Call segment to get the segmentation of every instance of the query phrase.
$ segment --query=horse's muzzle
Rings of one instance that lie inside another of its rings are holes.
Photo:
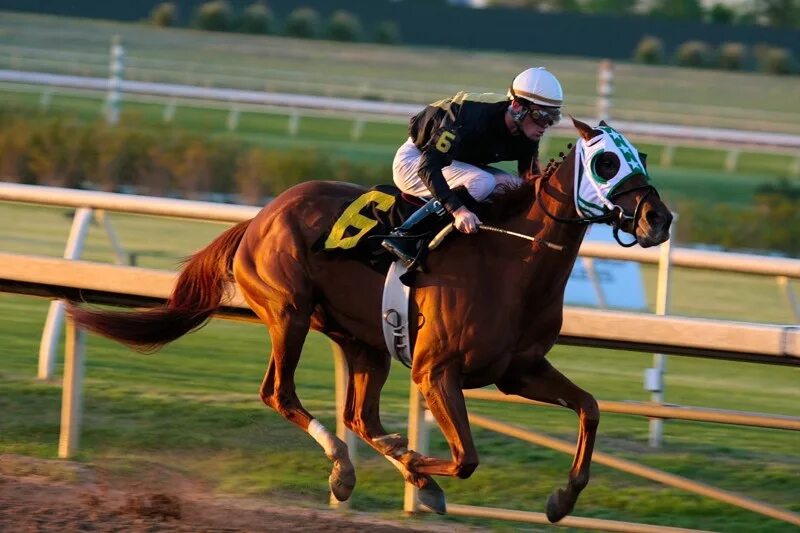
[[[670,229],[673,219],[672,213],[668,210],[664,204],[659,201],[655,206],[646,206],[638,222],[635,235],[638,243],[644,248],[655,246],[664,242],[670,237]]]

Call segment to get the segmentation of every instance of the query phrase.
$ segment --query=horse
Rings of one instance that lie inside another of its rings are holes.
[[[462,390],[494,385],[504,393],[567,407],[578,413],[577,447],[566,485],[553,491],[546,503],[547,518],[554,523],[570,513],[589,480],[591,457],[600,415],[596,400],[553,367],[545,356],[555,343],[561,328],[565,287],[589,223],[610,222],[619,241],[618,230],[633,236],[642,247],[654,246],[668,239],[672,216],[649,181],[644,161],[628,141],[604,122],[595,127],[572,118],[580,137],[559,162],[552,160],[543,173],[524,177],[522,185],[492,197],[504,229],[535,237],[533,242],[486,232],[453,235],[428,257],[426,270],[416,274],[408,316],[420,318],[411,328],[414,355],[410,373],[450,446],[451,459],[426,456],[408,448],[408,440],[398,434],[387,434],[380,421],[380,395],[392,363],[381,330],[381,304],[384,276],[361,262],[312,252],[312,246],[333,224],[342,205],[365,192],[361,186],[338,182],[306,182],[290,188],[271,201],[254,218],[229,229],[185,263],[170,299],[163,306],[140,311],[102,311],[71,304],[68,311],[77,325],[139,349],[153,350],[203,325],[220,306],[233,278],[250,307],[269,330],[273,348],[259,392],[262,402],[315,438],[333,464],[329,484],[334,497],[343,502],[351,495],[357,478],[346,445],[307,411],[296,394],[294,376],[308,330],[319,330],[342,348],[349,372],[343,420],[346,426],[399,469],[406,481],[418,487],[420,502],[437,512],[446,512],[444,493],[432,476],[469,477],[479,465]]]

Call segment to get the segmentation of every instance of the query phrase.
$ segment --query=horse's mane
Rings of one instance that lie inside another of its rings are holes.
[[[526,177],[520,185],[500,185],[487,201],[480,204],[480,218],[487,223],[499,222],[530,208],[535,199],[537,182],[542,179],[547,179],[555,173],[566,159],[565,152],[559,152],[560,159],[551,158],[548,162],[543,173]],[[570,143],[567,150],[571,149],[573,145]]]

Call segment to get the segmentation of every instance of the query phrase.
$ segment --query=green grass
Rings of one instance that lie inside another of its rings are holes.
[[[134,470],[143,461],[166,465],[206,481],[219,492],[298,500],[312,506],[327,502],[327,481],[330,465],[314,442],[258,402],[257,391],[269,351],[269,340],[262,326],[214,320],[201,331],[183,338],[155,355],[137,355],[124,347],[93,336],[88,339],[83,430],[79,460]],[[647,448],[647,420],[619,415],[603,415],[597,447],[601,450],[800,512],[800,455],[794,433],[685,422],[666,422],[666,446],[658,452]],[[3,343],[0,374],[0,452],[51,458],[57,454],[60,384],[35,381],[36,358],[47,302],[33,298],[0,294],[0,337]],[[591,483],[578,504],[577,515],[734,532],[793,530],[771,519],[596,465]],[[541,511],[547,494],[564,481],[572,458],[475,428],[474,432],[482,464],[470,480],[441,480],[450,502]],[[799,415],[798,369],[673,357],[668,360],[666,400],[679,404]],[[790,311],[773,281],[759,277],[678,270],[674,275],[673,310],[679,313],[760,321],[791,322]],[[646,400],[649,396],[642,388],[642,374],[652,358],[644,354],[556,346],[550,358],[570,378],[603,400]],[[170,268],[183,256],[204,245],[223,229],[221,225],[114,214],[112,220],[126,250],[136,252],[143,266]],[[0,204],[0,218],[18,222],[0,227],[0,250],[60,256],[68,230],[67,210]],[[329,427],[333,426],[333,366],[327,341],[321,335],[310,335],[297,374],[298,391],[306,407]],[[359,445],[358,482],[353,507],[398,517],[402,506],[402,482],[391,464]],[[578,424],[572,412],[470,401],[470,410],[573,441]],[[405,433],[409,372],[396,364],[382,398],[382,414],[388,430]],[[99,228],[91,228],[86,258],[105,261],[112,255]],[[487,525],[500,531],[515,528],[507,522],[428,517],[424,520]],[[431,453],[447,457],[447,446],[435,431]],[[643,269],[649,301],[653,302],[654,269]]]

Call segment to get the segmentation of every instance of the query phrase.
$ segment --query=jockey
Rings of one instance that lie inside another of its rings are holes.
[[[393,181],[403,193],[428,199],[427,203],[387,237],[381,244],[396,256],[410,269],[418,253],[418,242],[413,235],[441,229],[454,218],[454,227],[464,233],[475,233],[482,221],[466,207],[452,189],[462,185],[474,200],[479,202],[487,198],[498,185],[513,185],[521,182],[521,178],[539,173],[538,155],[539,141],[546,129],[560,120],[563,95],[561,85],[554,75],[543,67],[528,68],[515,77],[505,97],[495,94],[469,94],[460,92],[456,96],[433,103],[411,119],[409,125],[409,138],[397,151],[393,164]],[[519,176],[507,173],[488,164],[517,159]]]

